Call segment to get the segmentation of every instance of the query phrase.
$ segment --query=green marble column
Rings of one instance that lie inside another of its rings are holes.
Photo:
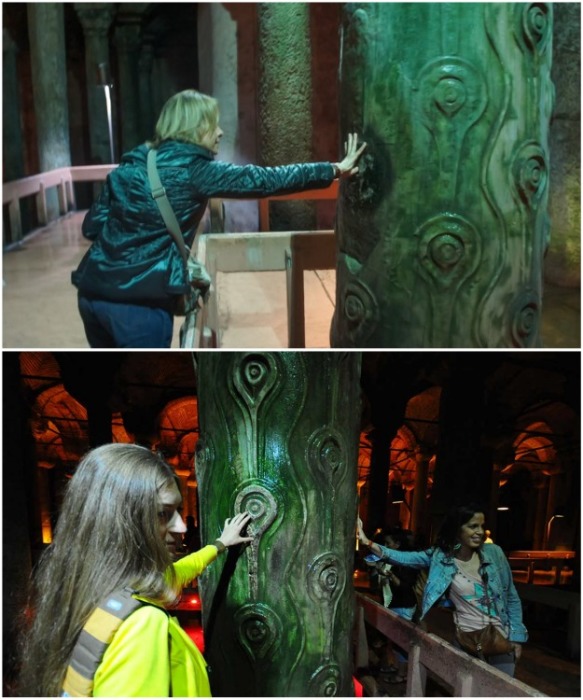
[[[360,417],[360,355],[356,353],[199,353],[198,368],[200,438],[196,450],[196,471],[198,480],[203,542],[211,542],[218,536],[225,518],[245,509],[254,516],[248,530],[257,536],[253,543],[242,551],[231,551],[209,567],[200,579],[207,660],[210,665],[213,696],[352,696],[351,640],[353,619],[352,575],[354,562],[358,441]]]
[[[338,211],[337,299],[331,339],[335,347],[534,347],[540,345],[539,326],[542,298],[542,265],[550,234],[547,206],[549,162],[548,129],[555,94],[550,77],[552,45],[552,5],[547,3],[356,3],[343,6],[341,66],[341,135],[356,129],[369,144],[360,177],[342,183]]]

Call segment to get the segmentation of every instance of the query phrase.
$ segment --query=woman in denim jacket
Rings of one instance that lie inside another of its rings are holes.
[[[363,532],[361,519],[357,520],[359,540],[376,554],[392,564],[408,566],[419,569],[429,569],[427,582],[423,595],[421,620],[446,593],[455,606],[456,624],[461,631],[472,631],[480,629],[492,622],[513,647],[510,653],[487,657],[487,662],[513,677],[516,663],[521,656],[521,644],[527,640],[528,634],[522,620],[522,606],[512,579],[510,566],[501,548],[494,544],[484,544],[484,512],[477,506],[471,504],[453,509],[447,516],[439,532],[435,546],[424,551],[410,552],[389,549],[371,541]]]

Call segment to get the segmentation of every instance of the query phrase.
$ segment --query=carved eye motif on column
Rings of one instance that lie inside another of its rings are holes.
[[[423,108],[429,125],[438,112],[450,119],[459,113],[468,123],[472,123],[480,117],[485,108],[487,101],[486,86],[477,68],[466,60],[456,57],[447,57],[440,58],[427,64],[421,71],[418,82]]]
[[[319,667],[314,673],[310,679],[309,684],[309,695],[313,697],[330,697],[337,696],[340,691],[340,681],[341,677],[340,668],[337,664],[331,663]]]
[[[259,537],[266,531],[276,518],[278,512],[278,508],[276,500],[272,493],[265,487],[257,483],[251,483],[242,489],[236,497],[234,509],[236,513],[246,511],[251,514],[252,519],[247,527],[250,536]]]
[[[337,599],[341,594],[344,589],[346,580],[344,565],[340,559],[333,553],[328,552],[321,555],[311,562],[308,568],[307,580],[309,596],[317,603],[327,602],[331,602]]]
[[[533,292],[527,291],[523,291],[515,300],[511,307],[511,332],[513,344],[517,347],[534,347],[538,339],[540,310],[540,302]]]
[[[346,287],[344,294],[344,315],[348,325],[347,330],[349,338],[354,341],[362,341],[369,336],[378,322],[378,306],[375,298],[371,290],[362,281],[356,280],[349,283]]]
[[[521,22],[522,34],[527,45],[531,50],[543,53],[545,50],[551,35],[552,29],[552,11],[549,3],[533,3],[531,4],[519,5],[518,10],[521,14]]]
[[[252,660],[264,659],[268,655],[272,656],[280,642],[282,633],[282,624],[277,614],[267,605],[263,603],[245,605],[236,611],[234,618],[238,640]]]
[[[308,441],[308,460],[310,464],[317,466],[322,474],[327,477],[333,476],[338,470],[343,471],[346,463],[346,450],[344,442],[341,435],[335,430],[326,425],[312,434]]]
[[[214,460],[214,450],[210,437],[205,435],[206,436],[200,436],[196,444],[195,451],[195,467],[197,475],[202,476],[205,472],[211,468]]]
[[[547,188],[548,178],[547,160],[541,146],[533,140],[520,145],[513,159],[512,169],[515,185],[521,200],[529,206],[535,206]]]
[[[277,378],[277,368],[275,358],[270,354],[246,354],[237,365],[234,372],[234,384],[249,407],[254,408],[260,404],[273,387]]]
[[[426,273],[441,287],[448,288],[454,283],[468,277],[476,268],[480,259],[480,238],[476,229],[467,219],[456,214],[444,213],[427,220],[414,234],[419,240],[418,254],[422,269]]]

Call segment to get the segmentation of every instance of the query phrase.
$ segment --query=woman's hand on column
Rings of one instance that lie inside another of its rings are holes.
[[[363,544],[368,545],[370,541],[369,540],[366,536],[363,530],[363,525],[362,520],[358,516],[357,523],[357,535],[359,539],[359,541]]]
[[[227,518],[222,532],[218,539],[227,547],[252,541],[255,538],[248,536],[242,536],[241,531],[247,526],[250,521],[252,516],[247,512],[236,514],[232,519]]]
[[[358,145],[358,133],[349,133],[347,142],[345,142],[345,148],[346,154],[343,160],[335,165],[336,169],[340,177],[347,177],[357,174],[359,171],[357,164],[367,145],[365,141],[359,148]]]

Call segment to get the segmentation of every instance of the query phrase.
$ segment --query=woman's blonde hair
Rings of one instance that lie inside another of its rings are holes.
[[[156,149],[162,141],[171,139],[199,145],[206,132],[213,131],[217,127],[219,119],[218,101],[212,97],[191,89],[176,93],[166,102],[162,109],[155,128],[155,136],[149,144]]]
[[[88,617],[104,598],[113,591],[128,587],[153,601],[163,605],[173,602],[178,594],[171,558],[160,532],[158,496],[160,489],[176,484],[174,472],[160,457],[144,447],[128,444],[108,444],[92,450],[82,460],[68,485],[52,543],[42,556],[34,576],[33,621],[25,639],[21,677],[21,689],[24,695],[57,696],[61,694],[64,675],[76,640]]]

